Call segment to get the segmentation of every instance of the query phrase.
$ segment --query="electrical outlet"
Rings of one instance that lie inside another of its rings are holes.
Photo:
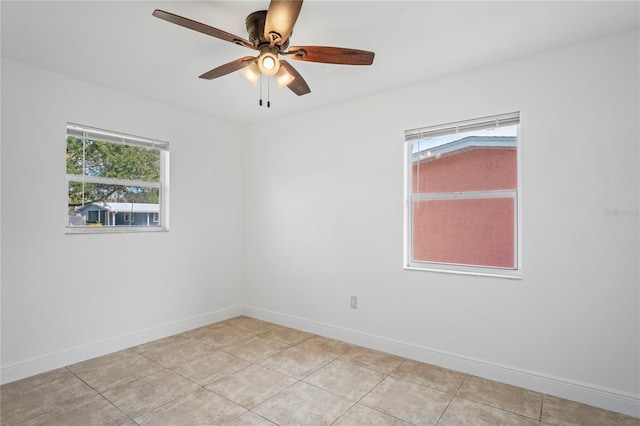
[[[358,303],[357,296],[351,296],[350,302],[351,304],[351,308],[353,309],[357,309],[358,305],[357,307]]]

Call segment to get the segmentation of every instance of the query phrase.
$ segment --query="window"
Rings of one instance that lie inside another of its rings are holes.
[[[169,156],[169,143],[67,123],[66,158],[67,202],[66,224],[68,233],[137,231],[155,231],[168,229],[168,172]]]
[[[405,131],[405,236],[404,267],[410,269],[420,269],[472,274],[521,277],[519,209],[519,112],[491,117]]]

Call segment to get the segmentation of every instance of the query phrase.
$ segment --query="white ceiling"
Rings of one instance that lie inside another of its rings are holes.
[[[291,114],[325,107],[352,99],[433,78],[632,28],[639,28],[640,2],[584,1],[441,2],[435,1],[331,1],[309,0],[305,2],[291,38],[291,45],[324,45],[356,48],[377,52],[371,67],[332,65],[290,61],[303,76],[313,92],[299,98],[288,90],[271,85],[271,108],[258,107],[259,91],[238,72],[210,81],[199,79],[199,74],[240,57],[255,54],[249,50],[152,17],[153,10],[159,8],[247,38],[244,22],[248,13],[268,8],[268,1],[189,2],[127,1],[1,1],[1,56],[145,98],[241,124],[276,118],[285,122]]]

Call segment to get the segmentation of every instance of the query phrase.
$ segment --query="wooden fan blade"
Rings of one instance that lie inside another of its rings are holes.
[[[264,32],[264,38],[268,41],[276,40],[275,44],[282,45],[286,42],[291,34],[296,21],[299,15],[303,1],[301,0],[271,0],[265,21]]]
[[[311,92],[309,87],[306,82],[294,67],[284,60],[280,60],[280,66],[284,67],[295,79],[286,86],[297,95],[299,96],[307,94]]]
[[[246,56],[213,69],[199,76],[199,78],[211,80],[225,75],[238,70],[242,69],[248,66],[253,62],[255,58],[251,56]]]
[[[302,46],[298,47],[289,47],[288,52],[289,58],[297,60],[323,63],[352,65],[371,65],[375,56],[375,52],[347,48],[320,46]]]
[[[187,18],[182,17],[162,10],[157,9],[153,12],[153,16],[161,19],[184,27],[216,38],[246,47],[255,50],[257,50],[255,46],[249,41],[243,38],[227,32]]]

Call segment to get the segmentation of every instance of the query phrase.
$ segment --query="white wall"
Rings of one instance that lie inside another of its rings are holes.
[[[260,124],[248,129],[245,156],[245,271],[247,312],[252,315],[423,360],[635,415],[640,415],[639,217],[639,39],[637,31],[585,43],[385,93],[311,113],[291,117],[283,128],[282,122]],[[402,270],[403,176],[403,130],[520,110],[522,123],[523,280],[513,280]],[[353,311],[348,305],[351,294],[359,297],[359,308]],[[625,211],[626,217],[607,217],[605,210]]]
[[[242,301],[242,151],[238,127],[3,59],[2,70],[2,381],[6,382],[239,314]],[[171,177],[170,232],[137,234],[65,235],[66,184],[65,177],[66,121],[169,141],[171,153]]]
[[[640,404],[639,217],[607,217],[605,210],[639,211],[638,33],[628,33],[432,81],[307,114],[244,129],[13,62],[2,61],[2,237],[2,382],[9,381],[234,315],[241,312],[464,371],[636,415]],[[404,129],[521,110],[524,279],[519,281],[402,270],[402,146]],[[170,141],[171,145],[171,231],[167,233],[93,235],[64,235],[64,129],[67,121]],[[348,309],[350,295],[359,296],[359,310]],[[205,222],[197,219],[196,207],[211,215]]]

